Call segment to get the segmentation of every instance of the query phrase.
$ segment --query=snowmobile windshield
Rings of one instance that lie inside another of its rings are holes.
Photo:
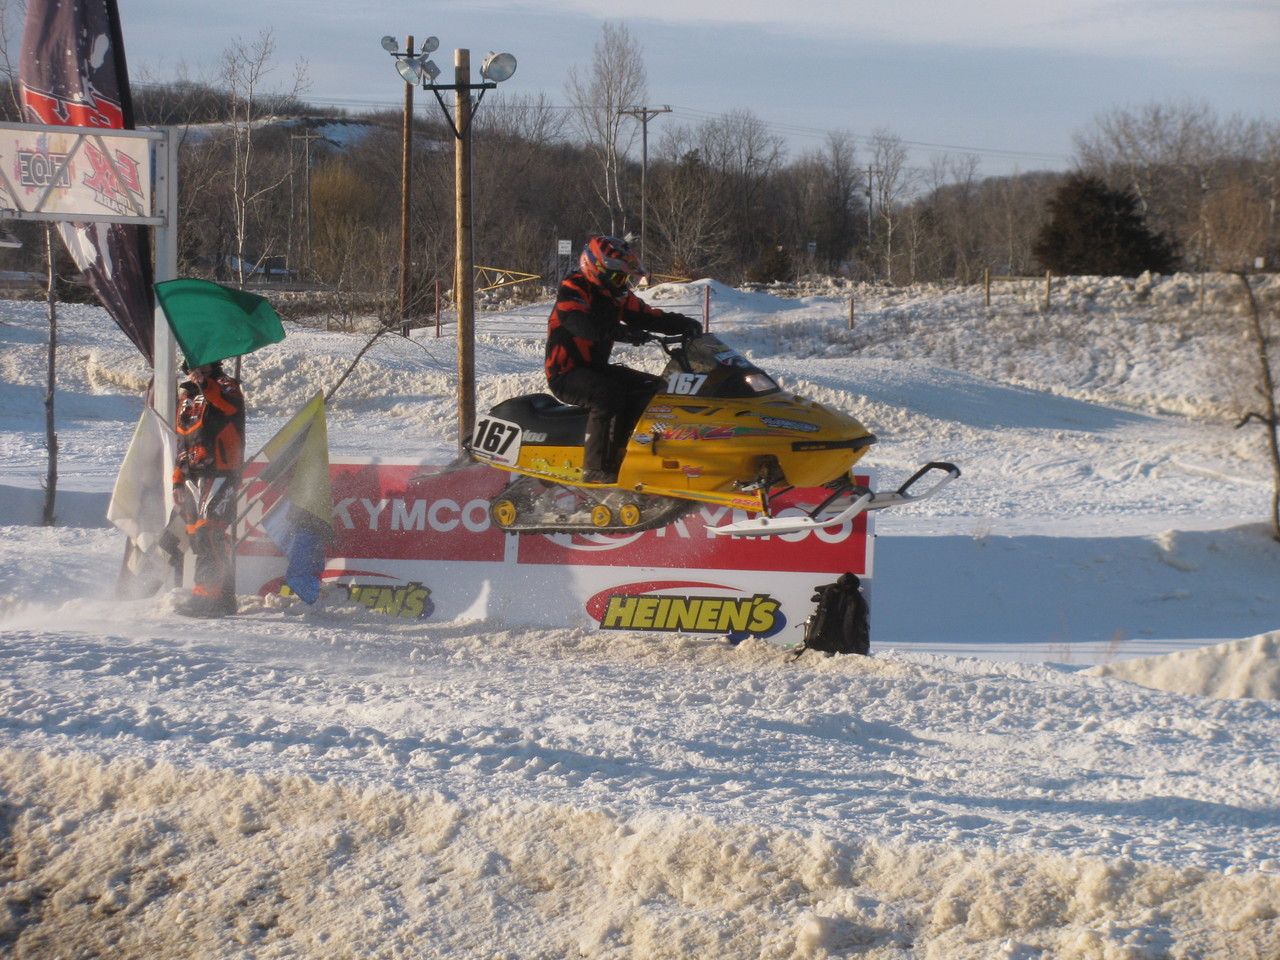
[[[734,398],[756,397],[777,392],[780,388],[769,376],[736,351],[711,334],[705,334],[686,344],[676,355],[666,371],[668,393],[677,394],[693,394],[709,397]]]

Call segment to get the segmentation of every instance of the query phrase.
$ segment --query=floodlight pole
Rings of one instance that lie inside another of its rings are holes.
[[[414,57],[412,37],[405,54],[397,52],[394,37],[383,37],[382,46],[397,59],[397,69],[410,87],[419,83],[434,94],[455,134],[455,255],[454,296],[457,312],[458,402],[459,450],[464,451],[475,425],[475,373],[474,352],[475,318],[474,239],[473,235],[471,133],[474,112],[488,90],[496,88],[498,82],[509,78],[515,70],[515,59],[509,54],[490,54],[481,67],[482,83],[472,84],[470,73],[470,52],[466,49],[454,50],[455,81],[452,85],[434,83],[441,71],[425,56],[438,48],[438,41],[433,36],[424,42],[422,55]],[[454,111],[451,116],[441,92],[450,89],[455,92]],[[480,91],[473,104],[471,93],[476,90]]]
[[[488,81],[473,85],[470,74],[470,51],[457,48],[454,52],[455,80],[453,85],[423,84],[435,94],[455,134],[455,254],[454,297],[457,314],[458,428],[458,448],[463,452],[473,433],[475,422],[475,322],[474,243],[472,197],[472,124],[475,109],[487,91],[496,87],[496,82]],[[451,117],[440,91],[450,89],[455,92],[454,111]],[[471,96],[473,90],[481,91],[473,104]]]
[[[455,53],[455,213],[456,219],[455,300],[457,312],[458,418],[460,453],[470,440],[475,424],[475,387],[474,344],[475,324],[472,198],[471,128],[472,114],[469,49],[457,49]]]
[[[410,277],[411,265],[410,242],[412,130],[412,118],[414,95],[414,85],[406,84],[402,123],[402,168],[399,314],[402,335],[408,336],[410,324]],[[412,51],[414,47],[414,38],[411,34],[406,40],[406,49]]]

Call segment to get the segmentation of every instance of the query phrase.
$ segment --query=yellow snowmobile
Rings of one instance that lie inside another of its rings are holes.
[[[932,495],[960,474],[954,464],[928,463],[894,492],[877,493],[857,484],[849,471],[876,439],[856,418],[782,390],[770,376],[710,333],[694,337],[653,337],[669,356],[661,382],[631,432],[615,484],[583,483],[583,447],[587,410],[563,404],[545,393],[507,399],[479,418],[468,449],[473,459],[519,475],[490,502],[494,525],[511,532],[632,532],[666,525],[699,503],[732,508],[756,517],[712,529],[716,534],[773,535],[841,523],[860,512],[912,502]],[[796,488],[825,488],[830,493],[805,516],[771,517],[771,499]],[[916,482],[928,473],[941,474],[925,492],[911,493]]]

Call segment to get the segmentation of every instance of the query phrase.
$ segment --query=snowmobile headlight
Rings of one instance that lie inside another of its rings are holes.
[[[754,393],[766,393],[777,389],[777,385],[767,375],[757,372],[744,375],[743,381]]]

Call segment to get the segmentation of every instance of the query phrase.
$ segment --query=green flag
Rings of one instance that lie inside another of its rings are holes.
[[[183,278],[155,284],[156,295],[189,368],[249,353],[269,344],[280,342],[285,336],[280,319],[264,297],[220,285],[206,280]]]

